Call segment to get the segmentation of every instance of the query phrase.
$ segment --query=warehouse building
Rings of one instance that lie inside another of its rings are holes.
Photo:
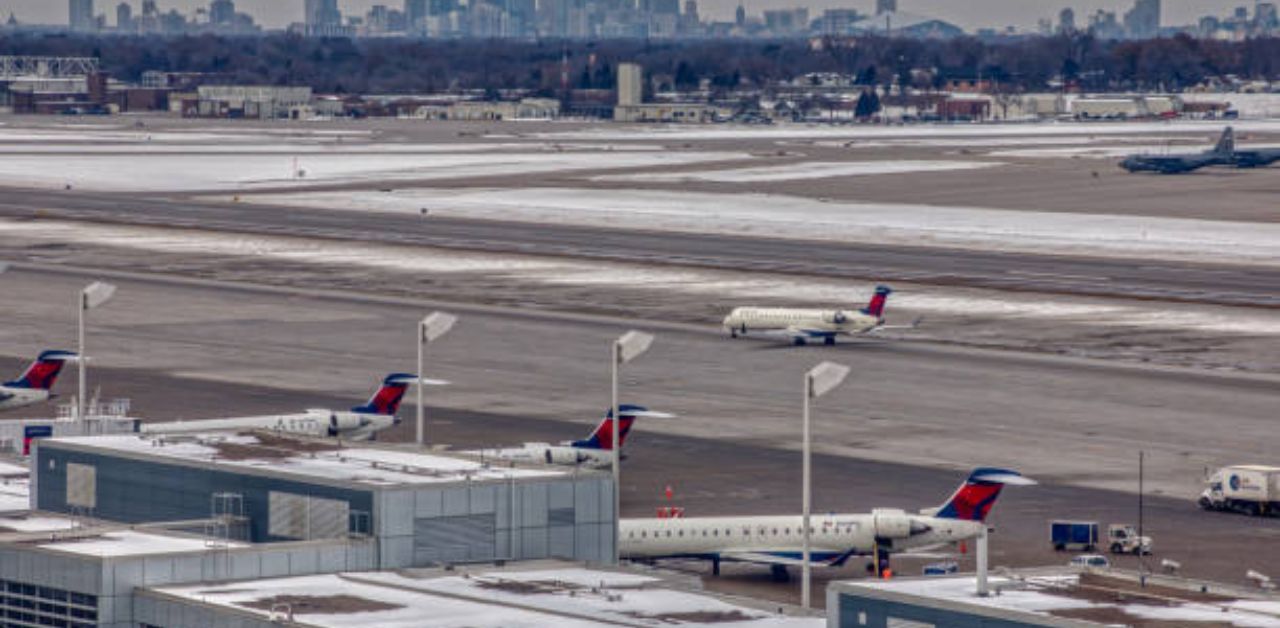
[[[228,522],[223,533],[230,540],[264,543],[372,538],[377,552],[371,568],[385,569],[467,562],[556,558],[610,563],[614,555],[613,483],[609,474],[560,468],[492,466],[465,458],[366,444],[354,448],[328,440],[293,439],[274,435],[207,434],[179,437],[134,434],[40,440],[31,457],[33,508],[130,524],[221,518]]]

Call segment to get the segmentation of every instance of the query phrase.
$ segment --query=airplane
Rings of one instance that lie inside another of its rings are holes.
[[[839,567],[855,556],[876,555],[882,559],[880,567],[887,570],[889,555],[922,550],[976,538],[981,532],[988,514],[1005,485],[1031,485],[1036,483],[1015,471],[999,468],[979,468],[974,470],[942,506],[922,510],[917,515],[898,509],[874,509],[870,513],[811,515],[810,564],[817,567]],[[776,579],[786,580],[788,567],[803,566],[803,517],[793,516],[775,516],[623,519],[620,523],[621,556],[630,560],[647,561],[677,558],[710,560],[717,576],[722,560],[768,565]]]
[[[867,306],[858,310],[839,310],[745,307],[734,308],[722,323],[732,339],[752,333],[788,337],[796,346],[803,346],[810,340],[821,340],[827,345],[833,345],[839,335],[853,336],[893,329],[913,329],[919,326],[920,318],[906,326],[886,326],[883,314],[889,296],[893,291],[889,286],[879,285]]]
[[[142,423],[139,432],[154,434],[175,434],[220,431],[269,430],[308,436],[333,437],[351,440],[373,440],[377,433],[402,422],[396,414],[406,390],[410,384],[435,385],[447,385],[445,381],[422,379],[413,374],[393,373],[383,379],[380,387],[366,403],[346,411],[323,409],[310,409],[298,414],[271,415],[157,423]]]
[[[1130,172],[1153,172],[1161,174],[1178,174],[1187,173],[1207,166],[1218,165],[1231,165],[1235,163],[1235,142],[1233,128],[1227,127],[1212,150],[1195,153],[1160,155],[1139,154],[1130,156],[1121,161],[1120,166]]]
[[[517,447],[458,452],[478,456],[484,459],[543,462],[547,464],[579,466],[590,468],[602,468],[612,465],[613,450],[612,427],[612,408],[585,440],[567,441],[555,445],[549,443],[529,442]],[[623,446],[634,422],[637,417],[670,418],[676,415],[653,411],[639,405],[623,404],[619,406],[619,447]]]
[[[1280,160],[1280,149],[1270,148],[1255,148],[1251,149],[1236,149],[1233,154],[1233,164],[1238,168],[1253,168],[1270,166]]]
[[[77,360],[77,353],[60,350],[46,350],[41,353],[19,378],[0,384],[0,411],[24,407],[45,401],[51,398],[51,389],[66,362]]]

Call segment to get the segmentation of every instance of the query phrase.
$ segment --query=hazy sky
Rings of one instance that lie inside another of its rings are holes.
[[[1039,18],[1055,16],[1063,6],[1074,6],[1078,23],[1084,22],[1083,16],[1100,8],[1117,11],[1118,15],[1132,5],[1131,0],[939,0],[899,0],[900,10],[933,16],[950,21],[970,30],[980,27],[1012,25],[1031,29]],[[1253,0],[1164,0],[1164,25],[1186,25],[1205,13],[1223,15],[1236,6],[1253,5]],[[67,23],[67,0],[0,0],[0,19],[7,19],[8,12],[13,11],[20,21],[40,23]],[[276,27],[301,20],[303,0],[236,0],[238,9],[252,14],[267,27]],[[742,0],[750,15],[764,9],[792,6],[808,6],[813,14],[825,8],[839,7],[854,8],[869,12],[873,6],[873,0]],[[739,0],[698,0],[702,14],[717,19],[730,19]],[[338,0],[343,12],[362,14],[375,3],[401,7],[403,0]],[[173,7],[187,13],[194,7],[208,4],[208,0],[157,0],[163,11]],[[120,0],[95,0],[95,11],[108,14],[109,23],[114,21],[114,8]],[[142,0],[129,0],[137,12]]]

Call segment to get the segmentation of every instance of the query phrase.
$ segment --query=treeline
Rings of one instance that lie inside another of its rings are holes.
[[[990,78],[1009,91],[1043,90],[1057,77],[1090,90],[1151,89],[1175,90],[1211,78],[1232,75],[1247,79],[1280,79],[1280,38],[1263,38],[1237,42],[1204,41],[1185,36],[1139,41],[1102,41],[1085,34],[992,41],[969,38],[926,40],[874,37],[814,43],[806,40],[753,41],[747,40],[646,41],[642,40],[565,41],[354,39],[316,39],[280,34],[254,38],[206,36],[170,37],[77,36],[20,33],[0,35],[0,55],[97,56],[112,77],[136,81],[145,70],[222,73],[238,83],[310,86],[322,93],[418,93],[457,89],[528,89],[552,96],[566,83],[572,88],[610,88],[618,62],[640,62],[650,74],[678,87],[693,87],[705,79],[717,88],[758,87],[812,72],[831,72],[856,76],[863,84],[940,86],[950,79]]]

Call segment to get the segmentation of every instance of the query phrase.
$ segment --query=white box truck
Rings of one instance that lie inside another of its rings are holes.
[[[1259,516],[1280,512],[1280,467],[1256,465],[1238,465],[1224,467],[1215,472],[1208,480],[1208,486],[1202,493],[1198,501],[1199,505],[1206,510],[1236,511]]]

